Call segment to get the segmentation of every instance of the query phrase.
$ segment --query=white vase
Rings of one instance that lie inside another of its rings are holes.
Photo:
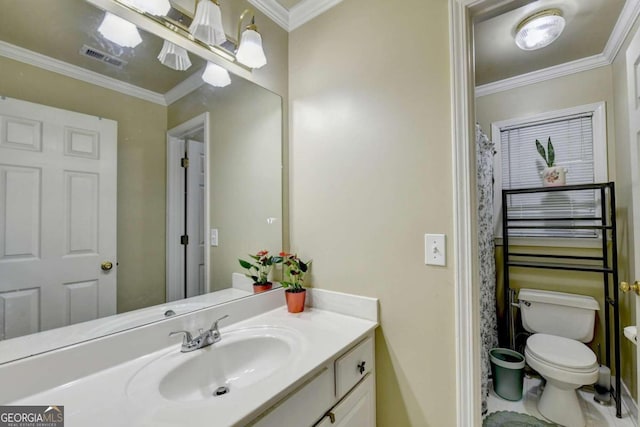
[[[554,166],[545,168],[541,173],[544,187],[549,187],[562,186],[566,185],[566,175],[568,171],[565,167]]]

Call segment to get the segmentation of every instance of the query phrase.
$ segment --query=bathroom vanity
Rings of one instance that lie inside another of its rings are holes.
[[[301,314],[289,314],[286,309],[282,289],[212,307],[75,345],[0,365],[0,383],[14,385],[0,389],[0,403],[14,405],[64,405],[66,426],[108,426],[119,425],[142,426],[375,426],[375,382],[374,331],[378,324],[376,299],[310,289],[309,307]],[[201,349],[182,353],[179,335],[170,337],[168,333],[179,330],[194,331],[209,327],[213,321],[225,315],[230,317],[220,323],[220,341]]]

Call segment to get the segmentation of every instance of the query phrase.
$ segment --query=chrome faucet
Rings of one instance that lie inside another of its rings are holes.
[[[184,334],[181,350],[184,353],[207,347],[221,340],[221,334],[218,328],[218,323],[230,316],[226,315],[216,320],[212,325],[211,328],[205,331],[201,329],[199,331],[199,335],[194,338],[190,332],[183,330],[171,332],[169,336],[181,333]]]

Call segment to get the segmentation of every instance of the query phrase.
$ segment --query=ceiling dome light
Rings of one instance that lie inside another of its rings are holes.
[[[192,64],[188,55],[188,52],[183,48],[165,40],[162,48],[157,58],[164,65],[177,71],[183,71],[188,69]]]
[[[98,29],[98,32],[107,39],[123,47],[127,47],[134,48],[143,41],[135,25],[123,19],[108,12],[107,11],[104,18]]]
[[[207,83],[215,87],[223,87],[228,86],[231,82],[230,76],[228,71],[222,67],[218,65],[211,62],[208,62],[205,70],[201,78]]]
[[[218,3],[214,0],[200,0],[197,5],[196,12],[192,23],[189,28],[190,33],[196,38],[210,45],[220,45],[227,41],[222,22],[221,11]]]
[[[547,9],[534,14],[526,18],[517,26],[515,38],[516,45],[523,50],[536,50],[547,46],[554,42],[561,34],[565,26],[565,21],[559,9]]]

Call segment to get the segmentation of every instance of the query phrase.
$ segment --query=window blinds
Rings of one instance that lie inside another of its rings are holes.
[[[545,162],[536,149],[535,140],[539,140],[547,150],[547,140],[551,138],[555,151],[555,164],[568,170],[566,185],[594,183],[594,158],[592,112],[510,127],[502,128],[500,132],[501,145],[502,189],[516,189],[542,186],[541,173],[546,166]],[[570,217],[585,218],[597,216],[597,193],[593,190],[519,194],[510,195],[507,201],[510,218],[566,218]],[[510,236],[527,237],[576,237],[591,238],[596,237],[596,232],[592,230],[519,229],[510,231]],[[567,221],[561,223],[551,220],[542,222],[523,222],[518,225],[567,225]],[[593,224],[593,221],[581,221],[574,224]]]

